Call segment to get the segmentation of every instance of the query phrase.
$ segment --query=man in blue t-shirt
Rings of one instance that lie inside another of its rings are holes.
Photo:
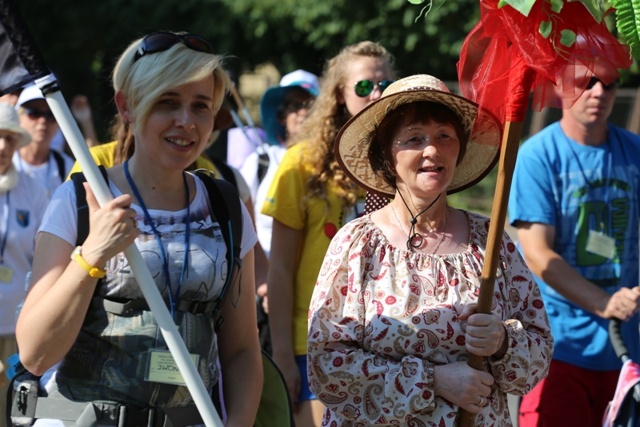
[[[518,426],[601,426],[606,405],[613,397],[621,365],[610,344],[608,329],[610,318],[621,318],[623,339],[633,358],[637,358],[640,344],[638,311],[640,298],[638,232],[639,228],[640,154],[640,137],[607,122],[615,100],[617,83],[606,85],[594,76],[585,91],[570,108],[564,109],[561,120],[547,127],[524,143],[518,155],[509,205],[510,221],[517,229],[518,239],[528,265],[534,274],[542,292],[555,340],[554,352],[548,377],[522,399]]]

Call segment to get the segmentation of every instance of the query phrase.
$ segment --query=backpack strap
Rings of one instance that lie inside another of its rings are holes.
[[[215,157],[211,159],[214,165],[219,171],[223,179],[231,183],[237,190],[238,186],[235,174],[229,165],[225,162]],[[209,172],[208,174],[210,177],[215,179]],[[206,170],[202,169],[199,170],[204,171],[206,174]]]
[[[262,151],[262,152],[258,154],[258,162],[257,173],[258,183],[262,182],[268,170],[269,165],[270,161],[269,156],[266,151]]]
[[[243,230],[241,203],[237,190],[230,182],[213,178],[211,171],[200,169],[194,172],[203,182],[208,193],[211,212],[220,225],[221,231],[227,248],[226,257],[228,268],[228,275],[220,295],[211,311],[214,321],[216,332],[223,322],[220,314],[225,297],[234,281],[241,266],[240,251]],[[77,227],[77,245],[81,245],[89,234],[89,211],[86,199],[86,194],[83,184],[86,179],[80,171],[71,175],[76,193],[76,205],[78,218]],[[103,166],[98,166],[104,178],[108,182],[106,170]]]
[[[212,314],[216,333],[224,321],[220,315],[224,300],[230,288],[236,279],[240,277],[239,272],[241,265],[240,253],[243,229],[241,204],[238,192],[232,184],[224,180],[212,178],[210,170],[200,169],[194,172],[203,182],[208,192],[211,211],[219,223],[224,240],[227,247],[226,256],[228,271],[227,278]]]
[[[78,219],[77,224],[77,235],[76,244],[81,246],[89,234],[89,210],[86,198],[86,192],[83,183],[87,180],[82,172],[78,172],[71,175],[70,179],[73,181],[74,187],[76,194],[76,207]],[[99,169],[105,180],[108,184],[108,177],[106,169],[103,165],[99,165]]]
[[[62,181],[64,182],[66,178],[65,162],[63,157],[61,153],[54,149],[51,149],[51,153],[54,158],[55,161]]]

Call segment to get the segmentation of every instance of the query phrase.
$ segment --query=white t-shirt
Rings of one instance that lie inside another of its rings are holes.
[[[42,220],[48,201],[46,190],[39,182],[25,174],[18,172],[18,182],[16,187],[8,192],[0,195],[0,253],[2,241],[6,239],[0,270],[0,324],[0,336],[6,336],[15,334],[16,312],[18,305],[22,303],[26,295],[25,276],[31,269],[35,246],[35,237]]]
[[[263,179],[259,182],[257,174],[258,168],[259,156],[257,152],[252,152],[246,159],[240,171],[247,182],[251,191],[252,199],[254,203],[254,214],[257,236],[266,256],[269,258],[272,233],[273,218],[261,213],[262,207],[272,181],[275,175],[279,165],[287,149],[281,146],[271,146],[264,144],[263,146],[269,158],[269,164]]]
[[[77,237],[77,215],[75,190],[71,179],[59,187],[51,201],[44,217],[40,231],[45,231],[55,235],[75,246]],[[249,214],[245,206],[241,202],[243,219],[243,232],[241,246],[241,258],[257,243],[257,237]],[[201,180],[196,178],[196,194],[190,206],[192,223],[200,220],[198,212],[208,212],[208,194]],[[156,210],[149,210],[151,216],[177,217],[186,215],[186,208],[175,212]],[[145,223],[143,209],[134,202],[131,206],[136,212],[136,219],[139,225]],[[114,197],[117,197],[123,193],[110,181],[109,186]]]
[[[52,152],[50,152],[48,161],[41,165],[32,165],[25,161],[21,158],[18,151],[15,151],[13,158],[13,164],[19,172],[23,172],[33,177],[39,182],[45,186],[48,191],[49,199],[54,192],[66,179],[66,175],[71,169],[73,167],[74,161],[71,157],[64,153],[58,152],[64,160],[64,166],[65,176],[61,176],[59,171],[58,164]]]

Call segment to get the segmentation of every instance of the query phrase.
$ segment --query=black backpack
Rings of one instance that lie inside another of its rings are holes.
[[[64,182],[67,176],[67,172],[65,169],[65,164],[64,159],[61,153],[55,149],[51,149],[51,153],[56,163],[60,178],[63,182]]]
[[[218,220],[227,248],[233,248],[227,251],[227,260],[229,267],[229,274],[220,296],[212,313],[216,330],[218,331],[223,322],[220,312],[225,297],[232,283],[233,265],[241,267],[240,252],[240,246],[242,235],[242,214],[235,176],[229,166],[220,162],[213,162],[225,179],[216,179],[211,171],[204,169],[198,169],[194,173],[201,178],[207,189],[212,215]],[[284,377],[268,353],[262,350],[263,372],[263,391],[254,427],[268,427],[272,425],[277,425],[283,427],[294,427],[293,413]],[[74,182],[78,203],[77,207],[78,215],[78,242],[83,242],[88,234],[88,227],[89,223],[88,210],[83,183],[85,177],[81,174],[74,174],[70,177]],[[221,398],[219,394],[219,388],[215,386],[212,398],[216,409],[221,413]],[[106,169],[99,167],[106,181]],[[230,245],[233,237],[233,247]],[[222,199],[226,203],[219,203]]]
[[[221,327],[223,320],[220,314],[224,299],[231,285],[234,281],[234,274],[241,268],[240,247],[242,236],[242,212],[238,192],[233,185],[225,181],[213,178],[212,172],[202,169],[194,172],[205,184],[209,196],[210,212],[220,224],[221,232],[228,250],[226,256],[229,269],[229,274],[219,297],[207,311],[213,316],[216,332]],[[35,416],[35,403],[37,399],[38,377],[32,375],[22,366],[17,353],[9,359],[10,363],[9,371],[11,378],[7,395],[7,407],[6,421],[8,426],[12,424],[11,419],[12,405],[21,415],[25,423]],[[77,245],[81,245],[87,237],[89,230],[89,211],[86,199],[86,193],[83,183],[86,179],[81,172],[71,176],[76,193],[76,207],[78,216],[77,227]],[[17,391],[18,395],[17,399],[13,399],[14,381],[21,381]],[[98,167],[104,178],[108,182],[106,169],[102,166]]]
[[[222,304],[232,282],[235,271],[234,267],[241,268],[240,249],[242,238],[242,212],[238,192],[234,185],[224,180],[214,178],[212,173],[205,169],[199,169],[194,172],[204,183],[209,196],[209,204],[212,216],[219,222],[221,231],[227,248],[226,256],[229,272],[227,279],[219,297],[215,302],[215,307],[211,310],[214,320],[217,332],[223,321],[220,315]],[[89,212],[86,200],[86,195],[83,183],[86,179],[82,173],[74,173],[70,177],[74,184],[76,195],[78,220],[77,225],[77,245],[81,245],[89,234]],[[100,170],[104,178],[108,182],[106,171],[101,165]]]

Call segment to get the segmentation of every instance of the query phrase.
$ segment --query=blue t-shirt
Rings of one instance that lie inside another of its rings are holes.
[[[580,145],[566,136],[558,123],[554,123],[529,139],[519,150],[509,203],[510,222],[520,221],[555,225],[556,233],[552,248],[582,275],[610,294],[623,287],[638,286],[639,256],[638,246],[640,173],[638,166],[640,158],[640,136],[612,125],[608,126],[608,137],[605,144],[598,146]],[[620,369],[621,365],[610,344],[608,330],[609,321],[582,309],[564,297],[536,276],[542,292],[549,317],[555,342],[554,359],[587,369],[602,370]],[[611,259],[586,250],[589,232],[600,232],[615,239],[615,256]],[[633,359],[638,357],[639,350],[638,314],[631,320],[622,324],[623,339]]]

